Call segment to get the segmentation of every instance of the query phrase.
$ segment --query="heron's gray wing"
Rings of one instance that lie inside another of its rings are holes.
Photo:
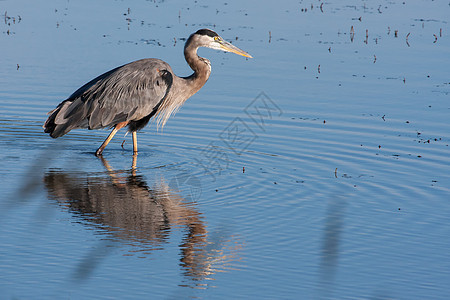
[[[172,82],[172,70],[168,64],[158,59],[143,59],[125,65],[112,70],[92,80],[73,93],[68,100],[72,102],[65,114],[65,119],[77,115],[82,120],[79,127],[87,127],[91,129],[110,127],[125,121],[137,121],[151,114],[158,106],[170,89]]]

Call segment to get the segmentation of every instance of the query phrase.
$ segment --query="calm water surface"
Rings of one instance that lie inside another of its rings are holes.
[[[331,1],[221,2],[193,1],[57,1],[41,3],[8,0],[0,2],[0,146],[0,192],[0,291],[2,299],[119,299],[123,298],[162,299],[198,298],[205,299],[253,298],[264,299],[446,299],[450,292],[450,124],[449,5],[444,1]],[[254,56],[253,60],[205,48],[198,52],[212,61],[213,74],[203,89],[190,99],[161,132],[151,125],[138,134],[140,153],[133,162],[131,137],[119,133],[100,159],[92,155],[108,132],[76,130],[54,141],[41,131],[47,112],[87,81],[116,66],[145,57],[158,57],[168,62],[180,77],[191,73],[181,54],[185,39],[192,32],[208,26]]]

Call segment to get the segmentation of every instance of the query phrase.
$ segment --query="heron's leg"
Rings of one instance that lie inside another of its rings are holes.
[[[102,144],[97,150],[95,154],[97,155],[95,156],[100,156],[105,148],[112,139],[117,132],[122,128],[126,126],[128,122],[120,122],[122,123],[118,123],[111,132]]]
[[[95,154],[98,156],[102,155],[102,153],[105,148],[112,139],[116,133],[117,133],[118,129],[114,128],[102,144],[97,150]]]
[[[135,131],[132,132],[133,146],[133,155],[136,155],[138,153],[137,146],[137,132]]]

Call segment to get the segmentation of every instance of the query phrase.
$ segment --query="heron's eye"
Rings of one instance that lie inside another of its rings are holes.
[[[219,41],[221,39],[217,36],[215,36],[214,39],[215,41]]]

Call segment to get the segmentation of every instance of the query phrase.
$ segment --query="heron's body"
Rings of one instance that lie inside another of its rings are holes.
[[[190,77],[179,77],[174,74],[169,64],[161,60],[152,58],[139,60],[116,68],[97,77],[86,84],[73,93],[69,98],[61,103],[53,110],[49,112],[49,116],[44,125],[44,131],[54,138],[62,136],[73,129],[80,128],[97,129],[114,127],[114,129],[96,153],[99,156],[118,130],[126,126],[133,135],[133,144],[134,152],[137,152],[136,131],[144,127],[152,117],[156,116],[159,126],[164,126],[168,118],[182,106],[185,101],[199,90],[207,81],[211,72],[211,66],[208,60],[197,55],[197,49],[202,46],[229,51],[245,56],[252,57],[248,54],[226,42],[213,31],[206,29],[202,29],[191,35],[187,41],[184,49],[185,59],[194,72]]]

